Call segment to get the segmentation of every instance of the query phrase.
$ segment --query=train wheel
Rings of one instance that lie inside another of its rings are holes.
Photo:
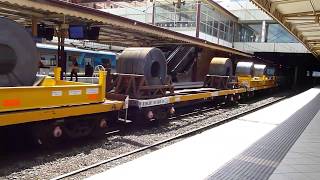
[[[174,106],[170,107],[168,111],[169,111],[169,116],[172,117],[176,112],[175,108],[173,107]]]
[[[162,123],[168,122],[169,118],[169,110],[167,108],[163,107],[159,107],[156,109],[149,109],[144,112],[145,116],[146,124],[148,124],[152,126],[156,126]]]
[[[246,93],[247,98],[249,99],[253,97],[254,95],[254,91],[250,91]]]
[[[145,114],[145,118],[147,122],[151,122],[156,120],[155,117],[155,111],[150,109],[148,110],[146,110],[144,114]]]
[[[156,116],[156,121],[157,119],[160,123],[164,122],[168,122],[169,120],[169,110],[166,108],[161,108],[157,111]]]
[[[241,103],[245,101],[247,97],[247,94],[246,93],[242,93],[239,95],[240,97],[238,101]]]
[[[44,123],[38,124],[33,126],[32,130],[32,134],[35,142],[36,144],[40,145],[45,148],[53,148],[63,140],[64,134],[62,126],[54,122],[49,122],[51,123]]]
[[[241,95],[239,94],[234,94],[234,104],[237,105],[241,99]]]
[[[92,118],[93,119],[85,118],[84,119],[66,120],[64,124],[64,130],[67,136],[68,137],[73,139],[74,138],[78,138],[88,136],[92,133],[96,125],[96,120]]]
[[[95,126],[92,132],[91,136],[94,137],[100,137],[104,135],[106,133],[109,128],[109,123],[107,119],[108,118],[101,118],[96,120],[95,121]]]
[[[226,101],[226,105],[227,105],[231,106],[235,104],[235,96],[233,95],[228,95]]]
[[[247,92],[246,94],[246,98],[249,99],[250,97],[250,92]]]
[[[250,93],[250,97],[254,97],[255,94],[254,91],[251,91]]]

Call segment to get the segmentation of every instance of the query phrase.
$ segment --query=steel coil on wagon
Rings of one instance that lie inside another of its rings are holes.
[[[262,64],[254,64],[254,76],[256,77],[260,77],[264,75],[265,75],[266,71],[266,65]]]
[[[254,67],[254,63],[252,62],[238,62],[236,68],[236,73],[235,71],[236,76],[251,76],[253,75]]]
[[[14,21],[4,18],[0,18],[0,81],[0,86],[4,87],[19,86],[26,86],[33,85],[36,78],[36,74],[38,69],[38,63],[40,60],[39,55],[36,48],[36,45],[31,36],[25,29],[24,27]]]
[[[149,85],[160,85],[164,83],[167,75],[167,68],[166,59],[163,53],[160,49],[153,47],[139,47],[135,48],[126,48],[121,54],[117,62],[117,73],[144,75],[146,80]]]
[[[208,74],[211,75],[228,76],[232,76],[233,74],[233,67],[232,60],[228,58],[216,57],[214,57],[211,61],[209,67],[209,69]]]

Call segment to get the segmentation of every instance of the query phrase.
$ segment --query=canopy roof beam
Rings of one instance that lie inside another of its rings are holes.
[[[320,29],[320,4],[315,2],[311,0],[250,0],[268,14],[275,20],[281,24],[285,29],[295,37],[311,52],[318,58],[320,57],[319,51],[316,51],[313,45],[320,43],[319,36],[320,38],[320,33],[318,33]]]

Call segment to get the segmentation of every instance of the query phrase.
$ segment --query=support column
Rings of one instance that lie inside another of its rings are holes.
[[[152,14],[152,25],[155,25],[156,11],[156,3],[155,5],[156,1],[157,0],[153,0]]]
[[[261,37],[261,42],[266,42],[267,40],[267,25],[266,21],[262,21]]]
[[[198,55],[197,66],[196,77],[196,81],[204,81],[204,79],[206,76],[208,72],[210,63],[212,59],[215,55],[218,56],[219,56],[216,52],[211,49],[205,48],[203,48],[201,52]]]
[[[196,1],[196,37],[199,37],[200,28],[201,14],[201,1]]]
[[[61,67],[61,80],[63,79],[64,75],[65,72],[66,74],[66,64],[67,66],[66,54],[64,48],[65,37],[67,28],[66,29],[65,24],[63,24],[59,26],[58,35],[58,64],[57,62],[58,67]]]
[[[37,37],[38,33],[38,29],[37,24],[38,26],[37,22],[38,24],[38,19],[34,17],[32,17],[32,35],[33,37]]]
[[[236,23],[232,21],[233,25],[232,39],[232,48],[234,48],[235,36],[236,30],[235,32],[236,27]]]
[[[298,75],[298,66],[295,66],[294,70],[294,74],[293,87],[292,85],[293,88],[296,87],[297,83]]]
[[[217,44],[219,44],[220,36],[220,21],[219,19],[218,24],[217,37]]]

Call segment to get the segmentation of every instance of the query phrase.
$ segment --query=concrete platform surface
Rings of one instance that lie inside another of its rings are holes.
[[[309,180],[307,179],[314,180],[320,180],[320,111],[319,111],[292,147],[270,177],[270,180]]]
[[[269,133],[300,109],[317,97],[320,92],[319,88],[314,88],[300,94],[258,111],[217,127],[174,144],[148,154],[129,162],[123,164],[99,174],[93,176],[87,179],[137,179],[141,180],[160,179],[185,179],[183,180],[205,179],[209,177],[224,166],[234,158],[243,152],[249,147],[263,137]]]

